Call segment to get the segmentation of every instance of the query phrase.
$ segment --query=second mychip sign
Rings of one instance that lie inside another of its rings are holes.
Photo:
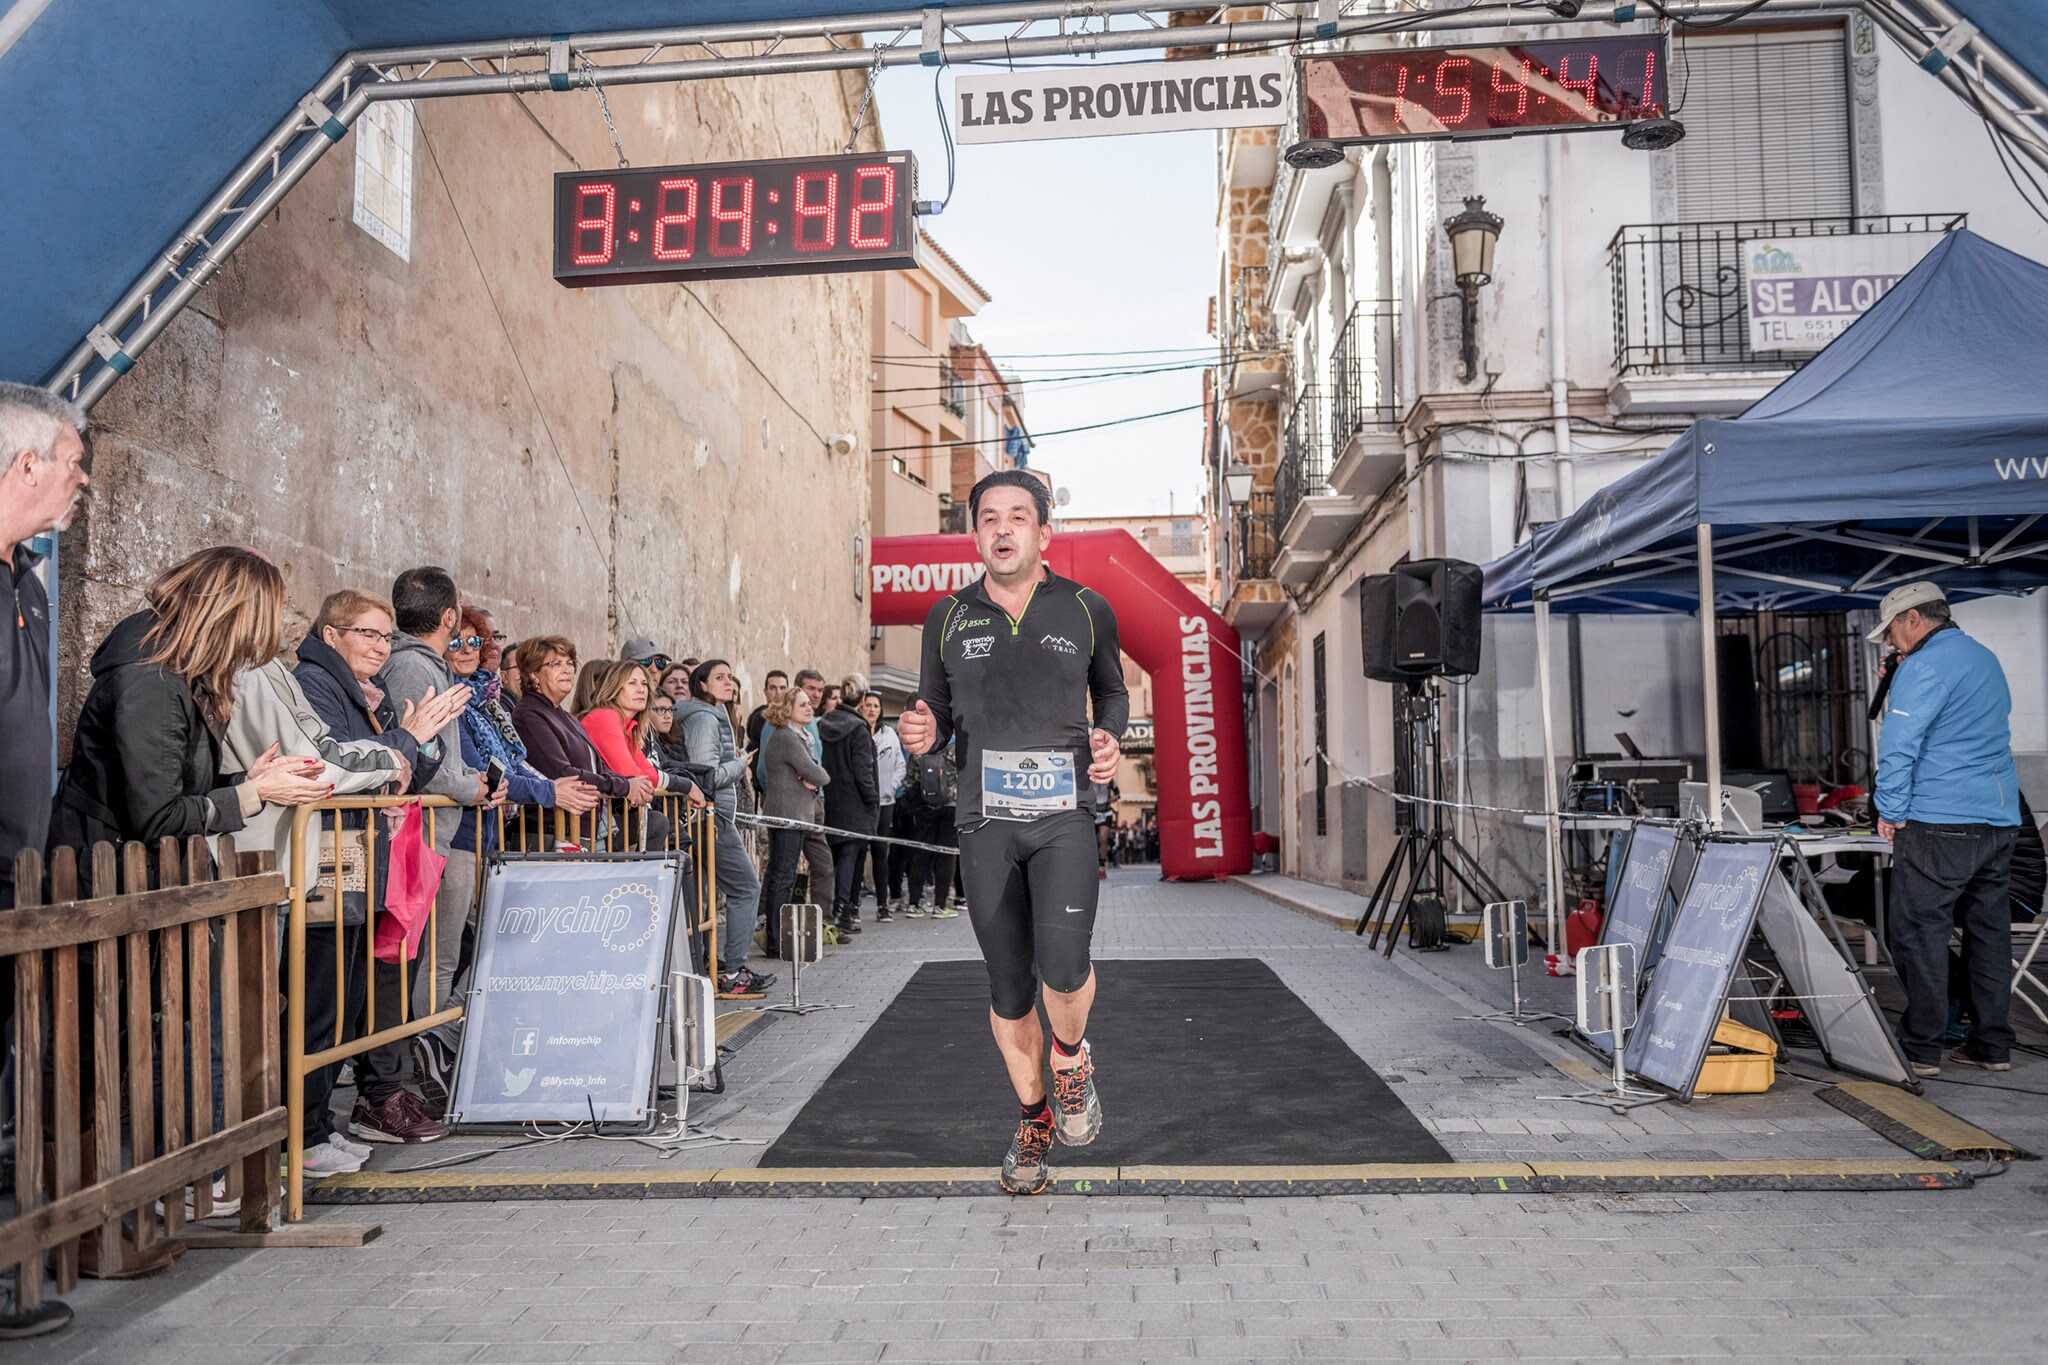
[[[1289,60],[1283,56],[1106,66],[1094,69],[1055,68],[957,78],[955,90],[955,124],[958,141],[964,144],[1272,125],[1284,122]]]

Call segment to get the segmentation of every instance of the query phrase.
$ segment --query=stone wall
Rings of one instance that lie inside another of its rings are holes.
[[[581,93],[417,102],[410,261],[353,225],[354,134],[333,150],[94,412],[93,490],[62,554],[61,708],[68,717],[82,697],[83,660],[158,569],[208,543],[247,543],[283,567],[294,604],[309,615],[328,591],[350,585],[384,594],[400,568],[438,562],[513,635],[566,632],[589,657],[645,633],[677,655],[729,656],[749,686],[770,667],[815,664],[834,675],[865,662],[865,605],[856,592],[867,523],[867,441],[849,458],[827,453],[833,432],[865,434],[868,279],[864,274],[569,291],[550,276],[552,175],[614,160],[594,97]],[[843,145],[861,77],[818,75],[626,88],[609,95],[626,152],[641,165],[803,154]]]

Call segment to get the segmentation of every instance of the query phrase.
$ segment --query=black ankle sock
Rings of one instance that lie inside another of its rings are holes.
[[[1055,1055],[1065,1058],[1071,1058],[1080,1055],[1084,1039],[1070,1045],[1053,1033],[1052,1038],[1053,1051]]]
[[[1049,1098],[1043,1098],[1034,1104],[1020,1103],[1021,1118],[1025,1121],[1050,1121],[1050,1113]]]

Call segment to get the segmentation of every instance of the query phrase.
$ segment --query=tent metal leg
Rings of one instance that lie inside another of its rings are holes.
[[[1699,619],[1701,642],[1708,827],[1717,833],[1723,830],[1722,797],[1722,768],[1713,554],[1713,528],[1702,523],[1697,529],[1698,555]]]
[[[1546,853],[1545,945],[1552,952],[1556,952],[1562,942],[1560,932],[1562,889],[1560,807],[1558,787],[1552,697],[1549,601],[1546,594],[1538,593],[1534,600],[1538,684],[1543,752],[1543,781]]]

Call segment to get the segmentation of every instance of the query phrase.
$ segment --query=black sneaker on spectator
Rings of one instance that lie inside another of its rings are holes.
[[[426,1107],[430,1114],[445,1114],[450,1088],[452,1084],[453,1062],[438,1041],[430,1035],[421,1035],[413,1039],[412,1051],[417,1081]]]
[[[2003,1072],[2012,1070],[2010,1061],[1987,1061],[1976,1057],[1963,1048],[1957,1048],[1948,1054],[1948,1060],[1962,1066],[1992,1072]]]
[[[347,1128],[353,1137],[372,1144],[420,1144],[436,1141],[447,1136],[447,1126],[430,1114],[420,1098],[409,1090],[399,1090],[380,1105],[371,1106],[366,1099],[358,1098]]]
[[[41,1336],[61,1330],[73,1321],[73,1310],[61,1300],[46,1298],[37,1307],[26,1309],[20,1307],[11,1287],[0,1299],[0,1340],[20,1340]]]
[[[876,923],[883,923],[892,922],[894,917],[888,905],[881,905],[876,910],[875,917]]]
[[[749,967],[743,966],[734,972],[721,974],[718,980],[718,992],[721,996],[736,998],[761,998],[775,979],[774,975],[756,973]]]

